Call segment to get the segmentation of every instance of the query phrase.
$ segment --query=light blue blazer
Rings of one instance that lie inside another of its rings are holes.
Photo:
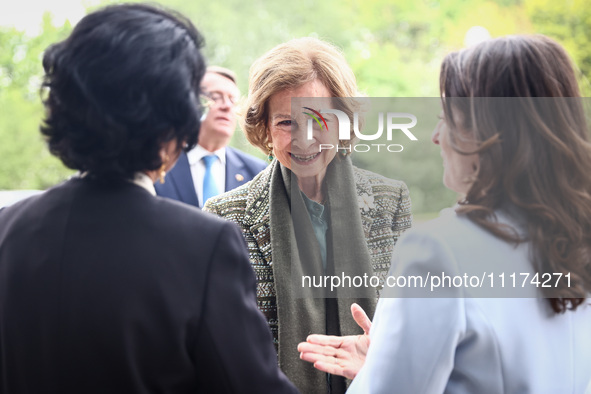
[[[453,289],[448,298],[389,298],[382,296],[378,304],[370,333],[371,343],[365,364],[351,385],[348,393],[359,394],[398,393],[421,394],[498,394],[502,393],[535,394],[584,393],[591,381],[591,307],[589,298],[575,311],[557,315],[552,312],[547,300],[542,298],[474,298],[471,288]],[[401,237],[395,249],[390,274],[394,276],[435,274],[444,271],[452,276],[472,271],[474,266],[489,267],[516,272],[533,272],[529,259],[529,244],[515,247],[495,237],[469,220],[458,216],[451,210],[440,218],[411,230]],[[501,216],[499,220],[511,223],[510,219]],[[398,296],[404,296],[405,290],[401,290]]]

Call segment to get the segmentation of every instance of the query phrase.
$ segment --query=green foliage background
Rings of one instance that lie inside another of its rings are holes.
[[[549,0],[416,0],[304,0],[294,1],[244,0],[159,0],[161,4],[177,10],[190,17],[206,38],[205,53],[210,63],[228,67],[238,72],[240,89],[246,93],[249,65],[271,47],[295,37],[314,36],[327,40],[342,48],[357,77],[360,89],[370,97],[437,97],[439,64],[447,52],[463,47],[464,34],[471,27],[477,25],[487,28],[493,37],[509,34],[540,33],[549,35],[564,45],[580,69],[581,88],[587,97],[590,92],[588,78],[591,71],[591,2],[584,0],[553,1]],[[32,37],[14,29],[0,26],[0,189],[46,189],[73,174],[49,154],[38,130],[43,114],[39,93],[42,71],[40,59],[43,51],[48,45],[66,37],[71,28],[69,23],[55,27],[50,15],[45,14],[40,35]],[[404,156],[406,170],[396,176],[408,183],[413,199],[413,211],[420,214],[435,212],[453,203],[455,196],[441,185],[442,168],[437,149],[413,149]],[[248,146],[243,134],[237,131],[231,145],[263,157],[261,153]]]

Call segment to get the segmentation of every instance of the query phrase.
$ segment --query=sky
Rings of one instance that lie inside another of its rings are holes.
[[[0,0],[0,26],[11,26],[25,31],[32,36],[39,32],[43,13],[48,10],[53,14],[56,25],[61,25],[67,18],[74,26],[85,13],[85,6],[91,6],[97,3],[97,0]]]

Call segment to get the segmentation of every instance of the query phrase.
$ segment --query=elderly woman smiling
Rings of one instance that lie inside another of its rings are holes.
[[[337,98],[358,96],[355,77],[341,53],[331,45],[314,38],[303,38],[290,41],[274,48],[254,63],[250,70],[249,91],[242,126],[249,141],[273,157],[271,164],[248,184],[208,201],[205,208],[240,225],[247,242],[251,262],[258,278],[258,305],[267,318],[278,350],[280,366],[303,393],[345,392],[345,382],[341,377],[328,376],[299,360],[296,345],[310,333],[318,331],[335,335],[360,333],[359,328],[351,318],[349,306],[353,299],[373,314],[377,292],[373,290],[362,297],[343,299],[300,295],[302,274],[329,275],[346,271],[381,276],[388,271],[393,248],[399,236],[411,223],[409,194],[405,184],[355,167],[348,156],[351,139],[338,140],[336,119],[326,115],[322,130],[315,121],[311,139],[304,126],[309,118],[302,112],[312,112],[301,108],[292,114],[292,98],[315,98],[316,110],[325,105],[351,112],[345,101]],[[321,144],[329,144],[340,149],[320,149]]]

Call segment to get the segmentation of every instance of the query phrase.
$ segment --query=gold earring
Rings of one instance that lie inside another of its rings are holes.
[[[165,182],[166,171],[165,171],[167,160],[168,162],[168,155],[166,155],[161,166],[159,170],[159,182],[162,184],[166,183]]]
[[[272,161],[274,157],[272,147],[270,144],[267,144],[268,157],[267,158],[270,163]]]
[[[342,140],[339,140],[339,143],[337,147],[337,152],[338,152],[343,156],[341,157],[346,157],[350,152],[348,149],[348,145],[350,149],[350,142],[348,143]]]

